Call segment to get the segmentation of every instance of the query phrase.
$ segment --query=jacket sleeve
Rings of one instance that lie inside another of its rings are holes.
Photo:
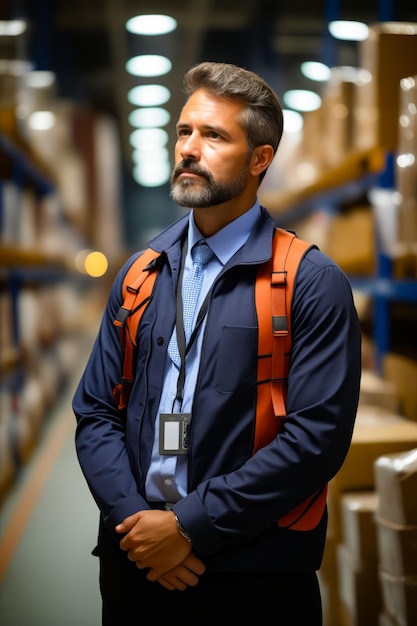
[[[121,295],[123,278],[134,257],[120,270],[111,289],[98,334],[88,361],[73,398],[73,408],[77,422],[75,439],[77,455],[85,478],[106,523],[111,530],[127,516],[138,510],[149,507],[139,494],[126,447],[125,421],[113,398],[113,387],[120,382],[123,369],[122,352],[119,331],[112,323],[121,304]]]
[[[196,550],[200,554],[207,554],[229,544],[245,541],[263,532],[297,505],[326,485],[341,467],[350,445],[358,403],[361,368],[361,332],[350,285],[345,275],[334,263],[318,250],[311,250],[301,263],[295,285],[292,313],[293,347],[288,381],[287,414],[282,432],[269,444],[260,450],[235,471],[206,481],[173,507],[191,536]]]

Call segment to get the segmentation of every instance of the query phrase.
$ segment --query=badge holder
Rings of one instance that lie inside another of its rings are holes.
[[[179,455],[188,454],[189,436],[189,426],[191,419],[191,414],[187,413],[171,413],[160,415],[159,450],[160,455]]]

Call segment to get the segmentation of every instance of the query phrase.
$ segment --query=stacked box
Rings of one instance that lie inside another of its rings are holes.
[[[14,478],[15,468],[14,452],[11,439],[11,403],[12,401],[10,392],[4,389],[0,388],[0,505],[4,497]]]
[[[407,76],[400,81],[399,88],[399,106],[398,129],[399,134],[398,149],[398,156],[396,164],[396,179],[397,187],[404,199],[411,199],[416,200],[417,192],[417,100],[417,74],[413,76]],[[404,236],[408,236],[408,233],[403,232]],[[407,158],[408,155],[416,158]]]
[[[374,466],[375,478],[375,483],[379,498],[378,511],[378,516],[393,524],[417,526],[417,447],[405,451],[387,454],[376,459]]]
[[[0,244],[16,246],[19,242],[19,232],[21,212],[21,194],[20,192],[14,183],[7,181],[0,181],[0,187],[1,199],[0,204],[2,213],[1,215]]]
[[[401,453],[417,446],[417,424],[397,414],[376,406],[360,405],[358,411],[351,444],[348,454],[342,467],[329,484],[328,502],[329,512],[329,526],[334,534],[337,541],[341,541],[340,497],[347,491],[370,490],[375,489],[375,476],[374,463],[380,457],[386,454]]]
[[[400,79],[417,74],[417,24],[396,22],[386,22],[370,26],[367,39],[360,44],[360,64],[363,70],[362,79],[358,81],[355,90],[354,119],[354,143],[357,149],[366,149],[378,146],[388,151],[396,151],[398,146],[398,129],[400,89]]]
[[[417,623],[417,453],[417,447],[401,453],[391,454],[379,457],[374,464],[376,489],[378,494],[378,506],[376,519],[379,560],[379,575],[384,608],[385,612],[394,618],[400,626],[408,626]]]
[[[17,354],[16,347],[14,343],[13,326],[13,309],[12,296],[10,292],[0,292],[0,318],[1,322],[0,327],[0,372],[8,370],[13,365],[17,358]]]
[[[330,482],[328,494],[329,526],[323,563],[320,572],[320,580],[332,621],[325,626],[339,626],[340,616],[334,616],[334,607],[338,607],[339,601],[337,555],[337,545],[342,542],[342,530],[340,500],[346,491],[370,491],[375,489],[374,464],[377,458],[384,454],[405,451],[417,445],[417,425],[401,416],[380,407],[361,404],[359,408],[351,445],[343,466]]]
[[[341,498],[342,541],[337,548],[337,557],[339,596],[341,603],[341,619],[343,623],[352,626],[377,626],[381,605],[378,571],[377,546],[374,517],[377,506],[377,493],[372,492],[353,492],[345,493]]]
[[[401,278],[408,277],[417,279],[417,74],[400,80],[400,111],[398,129],[399,139],[395,173],[396,177],[396,186],[399,193],[398,242],[402,261],[401,265],[397,262],[397,272],[396,277]]]
[[[396,622],[400,626],[414,626],[417,622],[417,576],[411,577],[395,577],[381,571],[380,578],[383,600],[385,606],[385,610]]]
[[[376,535],[375,521],[374,521],[378,503],[378,497],[375,491],[360,491],[356,492],[346,492],[341,497],[341,513],[342,535],[343,541],[352,559],[358,562],[364,562],[374,564],[377,562],[378,555]]]
[[[368,369],[363,369],[362,371],[359,402],[366,405],[379,406],[393,413],[399,412],[399,399],[394,384],[382,378],[377,374],[375,372]]]
[[[383,571],[397,577],[417,576],[417,525],[402,525],[393,523],[381,517],[376,517],[376,522],[380,561],[380,565]]]
[[[324,92],[322,101],[323,133],[319,146],[325,160],[325,166],[331,168],[341,164],[352,149],[353,98],[354,92],[354,83],[351,77],[347,77],[342,68],[332,68],[331,77],[327,84]]]
[[[417,421],[417,362],[415,359],[395,353],[386,353],[383,358],[383,362],[382,366],[384,379],[395,387],[399,402],[400,413],[410,420]]]
[[[385,612],[381,612],[379,619],[378,626],[399,626],[398,622],[390,615],[389,614]]]
[[[340,214],[333,217],[328,230],[328,244],[325,252],[347,273],[360,275],[373,273],[376,266],[375,241],[375,231],[374,218],[372,212],[368,206],[359,206],[345,214]],[[352,241],[356,243],[352,247]]]
[[[302,186],[313,182],[319,178],[321,173],[326,169],[326,161],[324,151],[321,146],[321,144],[324,134],[324,127],[325,121],[324,114],[324,110],[321,105],[318,109],[307,112],[303,115],[304,121],[302,135],[302,140],[298,147],[299,148],[296,154],[298,165],[294,164],[298,171],[302,167],[311,173],[311,178],[307,178],[301,177],[301,182]],[[298,182],[295,181],[297,186],[300,186],[300,172],[297,172]]]

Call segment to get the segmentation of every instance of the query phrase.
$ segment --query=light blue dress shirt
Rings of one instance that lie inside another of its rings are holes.
[[[174,412],[191,413],[193,398],[199,367],[200,353],[205,324],[205,319],[200,327],[198,334],[187,355],[185,366],[185,381],[182,407],[175,401],[179,371],[167,353],[164,376],[164,381],[161,399],[155,423],[155,435],[150,466],[146,480],[146,497],[148,501],[161,501],[174,503],[187,494],[187,455],[159,455],[159,415],[165,413],[171,413],[174,405]],[[257,200],[252,208],[236,219],[214,235],[206,239],[214,254],[205,269],[203,283],[196,309],[196,317],[206,295],[217,276],[228,261],[246,242],[260,215],[260,207]],[[189,220],[188,235],[188,246],[185,261],[183,279],[185,279],[192,266],[191,249],[199,241],[204,238],[195,224],[193,213],[191,211]]]

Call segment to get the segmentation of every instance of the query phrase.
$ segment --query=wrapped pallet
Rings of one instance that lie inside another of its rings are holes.
[[[379,559],[379,575],[384,608],[385,612],[393,617],[400,626],[410,626],[417,623],[417,500],[416,496],[417,486],[417,447],[405,452],[385,455],[377,459],[374,465],[376,489],[378,494],[378,505],[376,518]]]
[[[341,622],[350,626],[378,626],[378,621],[381,608],[381,602],[378,572],[378,559],[375,524],[374,518],[377,507],[377,494],[372,491],[363,491],[359,492],[346,492],[341,498],[342,542],[338,545],[337,552],[339,591],[339,596],[341,607]]]

